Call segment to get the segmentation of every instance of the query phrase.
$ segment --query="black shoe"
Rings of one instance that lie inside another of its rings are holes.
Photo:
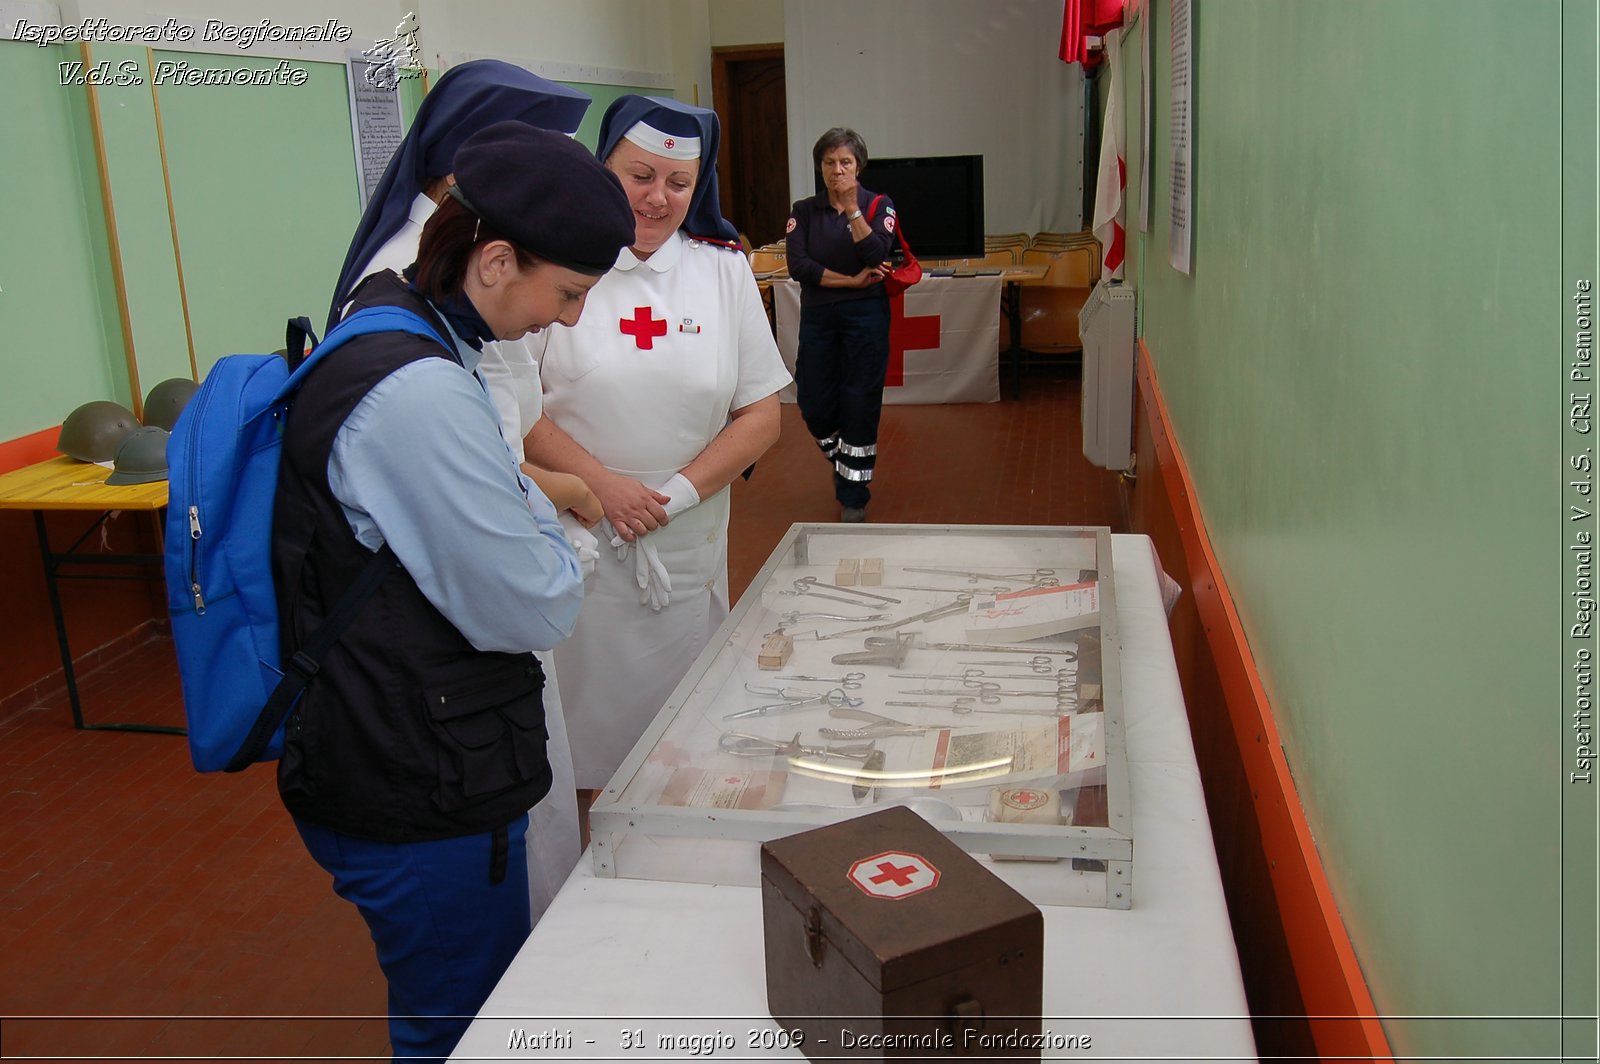
[[[845,523],[863,523],[866,519],[866,511],[864,507],[851,507],[847,506],[842,509],[840,520]]]

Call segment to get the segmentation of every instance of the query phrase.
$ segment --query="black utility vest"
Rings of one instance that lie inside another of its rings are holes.
[[[335,831],[381,842],[411,842],[460,836],[501,828],[530,809],[551,787],[542,699],[543,673],[534,655],[478,651],[425,597],[404,567],[397,564],[358,612],[288,719],[278,780],[281,797],[291,814]],[[321,623],[372,555],[356,540],[328,482],[327,469],[334,438],[354,408],[380,380],[411,361],[455,355],[430,339],[401,333],[381,333],[355,339],[313,369],[287,417],[274,520],[272,560],[282,622],[282,649],[286,661]],[[398,305],[422,315],[444,337],[451,335],[428,304],[390,273],[373,278],[358,291],[356,306]],[[463,542],[435,544],[439,551],[474,549]]]

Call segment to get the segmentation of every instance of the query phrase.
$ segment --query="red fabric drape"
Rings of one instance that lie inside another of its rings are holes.
[[[1087,36],[1103,36],[1108,30],[1122,26],[1125,0],[1064,0],[1062,33],[1058,53],[1063,62],[1081,62],[1087,69],[1096,66],[1102,58],[1099,52],[1090,53],[1085,45]]]

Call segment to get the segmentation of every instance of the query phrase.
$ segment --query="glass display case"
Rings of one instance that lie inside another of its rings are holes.
[[[759,843],[895,804],[911,807],[1037,904],[1131,906],[1133,844],[1127,780],[1109,529],[1071,526],[794,525],[593,806],[589,822],[599,876],[757,885]]]

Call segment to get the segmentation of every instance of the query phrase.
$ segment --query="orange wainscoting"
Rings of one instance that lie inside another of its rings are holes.
[[[1335,902],[1280,744],[1272,709],[1205,526],[1182,450],[1173,434],[1149,349],[1141,338],[1138,363],[1137,471],[1132,517],[1133,529],[1151,535],[1161,558],[1188,592],[1171,615],[1174,642],[1261,1057],[1312,1057],[1323,1060],[1386,1060],[1392,1053]]]

